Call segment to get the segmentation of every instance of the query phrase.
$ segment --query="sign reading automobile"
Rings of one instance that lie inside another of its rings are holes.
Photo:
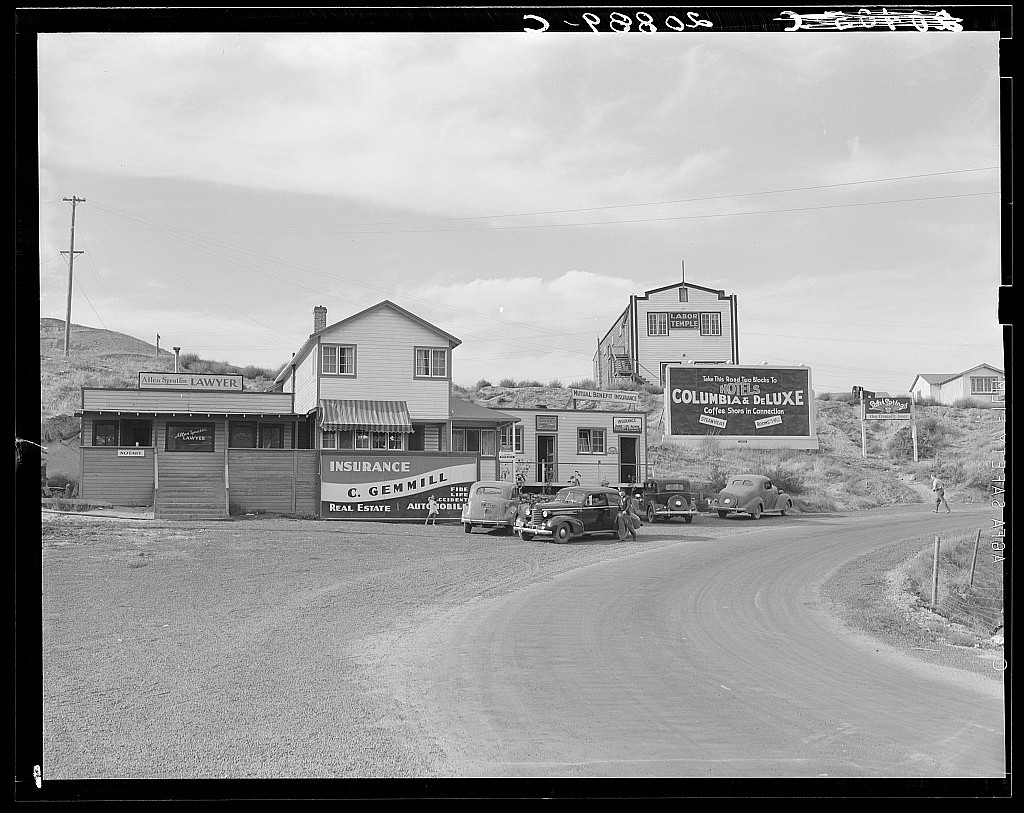
[[[806,368],[724,367],[711,368],[688,366],[668,367],[667,389],[670,435],[698,435],[807,437],[811,435],[811,407],[813,396],[810,385],[810,371]]]

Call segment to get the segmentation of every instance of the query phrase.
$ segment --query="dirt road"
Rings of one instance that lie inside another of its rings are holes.
[[[463,534],[460,528],[273,520],[170,524],[49,518],[43,533],[43,780],[95,778],[367,778],[493,776],[1001,776],[1001,685],[996,679],[920,665],[842,631],[819,604],[818,585],[837,564],[892,540],[979,522],[979,516],[884,510],[860,514],[724,521],[708,517],[690,525],[644,526],[638,543],[594,539],[560,546],[489,534]]]

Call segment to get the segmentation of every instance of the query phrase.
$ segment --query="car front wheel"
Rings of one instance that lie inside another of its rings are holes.
[[[554,541],[559,544],[565,544],[571,539],[571,530],[567,524],[563,524],[558,526],[554,533]]]
[[[761,516],[762,512],[762,507],[760,503],[757,503],[752,510],[751,514],[754,520],[759,520]]]

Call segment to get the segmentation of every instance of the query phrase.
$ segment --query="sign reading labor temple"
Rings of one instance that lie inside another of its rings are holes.
[[[243,376],[239,374],[215,374],[152,372],[139,372],[139,389],[221,390],[241,392],[243,388]]]
[[[478,478],[478,456],[470,453],[435,453],[409,452],[388,454],[324,451],[321,455],[321,517],[331,519],[395,521],[414,519],[422,521],[428,516],[427,500],[432,494],[439,505],[439,518],[459,518],[470,487]]]
[[[814,397],[810,379],[810,369],[805,367],[740,367],[729,365],[670,365],[666,371],[667,385],[665,389],[666,440],[698,439],[706,435],[713,435],[729,445],[741,444],[751,448],[818,448],[814,424]]]

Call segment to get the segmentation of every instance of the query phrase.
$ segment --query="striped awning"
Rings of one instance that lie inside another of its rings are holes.
[[[346,400],[322,399],[319,406],[320,412],[320,425],[323,430],[330,431],[357,429],[376,431],[411,433],[413,429],[411,419],[405,401],[359,400]]]

